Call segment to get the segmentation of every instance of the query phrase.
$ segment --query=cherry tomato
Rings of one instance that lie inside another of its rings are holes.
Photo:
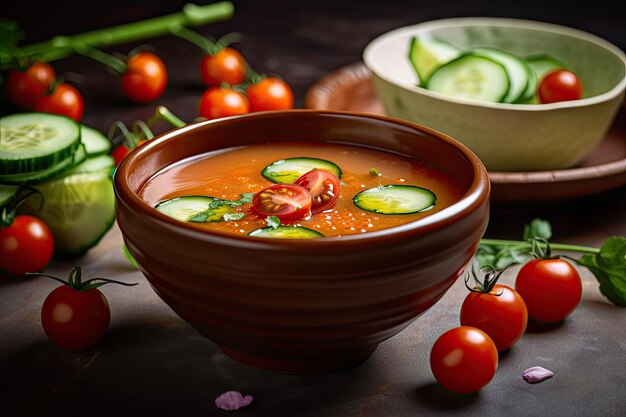
[[[251,111],[287,110],[293,108],[294,99],[292,90],[287,83],[280,79],[272,77],[268,77],[248,87],[246,93],[250,101]]]
[[[4,227],[0,227],[0,268],[1,268],[13,275],[22,276],[29,272],[38,272],[48,264],[52,258],[54,250],[54,241],[52,233],[48,226],[42,220],[31,216],[24,215],[15,217],[11,225]]]
[[[225,47],[213,55],[208,54],[203,57],[200,66],[200,72],[203,83],[208,87],[216,87],[224,83],[231,85],[237,85],[244,81],[246,73],[246,67],[244,59],[239,52],[229,47]]]
[[[228,88],[220,88],[214,87],[206,90],[201,97],[199,104],[199,115],[208,119],[213,119],[230,116],[248,113],[250,112],[250,108],[248,100],[242,93]]]
[[[316,169],[306,173],[297,179],[294,184],[301,186],[308,190],[311,196],[312,203],[311,212],[314,214],[332,208],[336,203],[339,197],[340,191],[340,182],[336,175],[329,171],[322,169]]]
[[[131,149],[126,146],[127,145],[121,144],[116,147],[111,154],[115,162],[115,166],[117,167],[122,160],[131,152]]]
[[[582,97],[583,89],[582,83],[574,72],[567,70],[556,70],[545,75],[541,81],[538,90],[538,95],[541,103],[552,103],[573,100],[577,100]]]
[[[525,264],[519,271],[515,283],[515,288],[524,300],[528,309],[529,316],[536,320],[546,322],[556,322],[562,320],[575,310],[582,298],[582,284],[580,276],[574,267],[566,261],[561,259],[534,259]]]
[[[462,305],[460,315],[460,323],[464,326],[471,326],[481,329],[491,337],[499,351],[506,350],[515,344],[524,334],[528,320],[528,313],[526,305],[521,296],[514,289],[497,283],[489,293],[471,292],[467,295]]]
[[[74,86],[64,83],[59,83],[51,94],[39,98],[36,103],[35,108],[36,111],[41,112],[62,115],[73,119],[79,121],[82,119],[84,111],[84,101],[80,92]]]
[[[49,339],[56,345],[64,350],[73,351],[83,350],[93,345],[103,337],[108,327],[110,319],[110,312],[108,303],[105,297],[97,288],[85,291],[76,290],[65,285],[55,289],[48,295],[43,304],[41,314],[42,326]]]
[[[7,93],[10,100],[19,107],[26,110],[34,110],[37,99],[44,96],[57,77],[52,65],[42,61],[36,61],[28,67],[24,72],[16,69],[10,71],[7,82]]]
[[[131,100],[137,103],[149,103],[159,98],[163,93],[167,85],[168,75],[166,67],[163,61],[155,54],[148,52],[141,52],[129,57],[127,64],[127,70],[122,76],[122,89],[125,95]]]
[[[498,364],[498,351],[492,339],[480,329],[468,326],[461,326],[447,331],[437,339],[431,351],[430,360],[431,369],[438,382],[447,389],[454,392],[464,394],[477,392],[489,383],[495,374]]]
[[[254,195],[252,202],[255,211],[260,215],[265,217],[270,216],[276,216],[282,221],[291,221],[298,220],[310,214],[311,206],[311,196],[307,190],[301,186],[290,184],[276,184],[262,190]]]

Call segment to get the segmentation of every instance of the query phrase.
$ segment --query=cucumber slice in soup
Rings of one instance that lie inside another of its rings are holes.
[[[427,85],[428,89],[434,91],[458,97],[495,102],[501,101],[507,94],[509,90],[509,80],[508,75],[503,65],[488,57],[471,54],[464,54],[437,69],[430,77]]]
[[[354,196],[353,203],[360,209],[381,214],[409,214],[418,213],[432,208],[436,203],[436,195],[431,191],[427,189],[415,186],[405,185],[384,185],[362,191]]]
[[[213,207],[211,205],[215,205],[222,200],[207,196],[185,196],[170,199],[159,202],[154,208],[164,214],[177,220],[185,222],[215,222],[226,221],[229,215],[236,215],[237,211],[234,207],[226,204]]]
[[[48,170],[70,158],[80,145],[80,132],[79,125],[74,121],[66,117],[41,113],[19,113],[0,118],[0,176],[25,174],[36,171]]]
[[[81,136],[81,140],[85,147],[88,156],[91,157],[108,154],[111,150],[112,146],[111,141],[100,132],[92,128],[85,125],[80,125]]]
[[[316,169],[324,169],[329,171],[336,175],[339,180],[342,175],[342,170],[335,164],[329,161],[321,159],[304,157],[295,157],[276,161],[265,167],[261,173],[266,179],[276,183],[281,183],[292,184],[301,176],[307,172]]]
[[[425,86],[430,76],[437,68],[462,54],[460,49],[446,42],[434,39],[430,40],[421,39],[416,37],[412,37],[409,49],[409,59],[418,76],[420,86]]]
[[[44,204],[40,207],[40,200],[36,198],[30,198],[20,211],[40,217],[50,228],[54,237],[56,252],[63,255],[80,255],[96,245],[115,222],[115,196],[111,177],[108,171],[95,172],[65,175],[39,185],[35,186],[43,195]]]
[[[253,237],[270,238],[302,239],[311,239],[324,237],[323,233],[301,226],[286,226],[282,225],[277,227],[266,227],[254,230],[247,235]]]
[[[75,153],[64,160],[54,165],[47,169],[20,174],[4,175],[0,175],[0,183],[21,185],[34,184],[40,183],[51,179],[83,162],[86,158],[86,153],[83,145],[79,143],[79,146]]]
[[[510,53],[494,48],[473,48],[469,53],[490,58],[500,63],[505,67],[510,83],[509,91],[502,101],[508,103],[522,102],[532,97],[532,94],[527,96],[529,87],[528,86],[532,71],[526,61]],[[531,91],[534,92],[534,87],[531,87]]]

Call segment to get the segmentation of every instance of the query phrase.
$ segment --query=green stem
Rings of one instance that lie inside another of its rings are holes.
[[[57,36],[47,41],[29,45],[22,48],[23,52],[30,57],[51,61],[66,57],[74,53],[77,45],[86,44],[98,48],[119,44],[132,42],[144,39],[169,34],[171,27],[184,26],[197,26],[231,18],[235,9],[232,3],[227,1],[201,6],[186,4],[181,11],[173,14],[131,23],[71,36]]]
[[[165,121],[169,123],[173,126],[177,128],[183,127],[187,124],[175,115],[168,109],[164,106],[158,106],[156,110],[156,114],[159,119]]]
[[[172,34],[181,38],[197,46],[206,53],[211,55],[215,53],[216,44],[212,42],[208,39],[202,35],[183,26],[175,26],[170,29]]]
[[[127,64],[120,59],[114,56],[104,52],[85,44],[76,45],[75,50],[79,54],[95,60],[102,63],[108,67],[114,72],[119,75],[124,74],[127,70]]]
[[[572,252],[582,253],[587,254],[594,254],[599,253],[600,249],[596,248],[575,245],[556,243],[549,243],[552,250]],[[529,243],[521,241],[504,240],[492,239],[481,239],[480,244],[487,246],[506,246],[519,247],[521,248],[526,247],[530,249],[531,245]],[[545,247],[545,244],[538,244],[541,246]]]

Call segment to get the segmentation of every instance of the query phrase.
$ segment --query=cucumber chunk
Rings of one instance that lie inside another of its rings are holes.
[[[111,150],[112,146],[111,141],[100,132],[92,128],[85,125],[80,125],[81,136],[81,140],[85,147],[88,156],[91,157],[108,154]]]
[[[490,58],[469,53],[464,54],[435,70],[429,79],[427,86],[430,90],[454,96],[477,100],[499,102],[507,96],[509,89],[509,77],[503,65]]]
[[[169,199],[159,202],[154,208],[164,214],[177,220],[185,222],[218,222],[231,220],[235,220],[243,213],[236,210],[233,206],[226,204],[218,204],[224,200],[208,196],[186,196]]]
[[[41,113],[19,113],[0,118],[0,176],[17,175],[38,171],[48,170],[70,158],[78,148],[80,144],[80,132],[79,125],[74,121],[66,117]]]
[[[43,194],[43,204],[40,208],[40,200],[36,198],[29,198],[20,211],[39,217],[49,226],[53,234],[55,243],[55,250],[57,254],[74,256],[82,254],[97,244],[114,223],[115,219],[115,199],[111,176],[109,172],[101,171],[97,172],[64,175],[53,180],[34,186]]]
[[[5,175],[0,175],[0,183],[20,185],[37,184],[53,178],[86,160],[86,153],[83,145],[79,142],[79,146],[75,152],[64,160],[46,169],[19,174]]]
[[[276,161],[265,167],[261,173],[265,178],[273,182],[278,183],[292,184],[301,176],[307,172],[316,169],[324,169],[329,171],[336,175],[339,180],[342,175],[342,170],[335,164],[329,161],[321,159],[304,157],[295,157]]]
[[[543,55],[535,55],[526,58],[526,61],[530,67],[532,72],[534,75],[536,82],[535,88],[531,97],[525,102],[528,104],[539,104],[540,101],[537,95],[537,89],[540,82],[546,74],[552,71],[560,69],[570,69],[568,65],[549,55],[541,54]]]
[[[430,209],[436,205],[436,195],[431,191],[427,189],[415,186],[405,185],[383,185],[371,189],[365,190],[355,195],[352,202],[360,209],[381,214],[409,214],[418,213]]]
[[[534,93],[535,86],[529,86],[529,81],[532,75],[532,71],[527,63],[520,58],[510,53],[494,48],[476,48],[469,51],[473,54],[493,59],[503,65],[508,75],[510,86],[507,94],[502,101],[508,103],[512,103],[521,102],[531,98]]]
[[[270,238],[302,239],[311,239],[324,237],[323,233],[301,226],[288,226],[283,225],[275,227],[266,227],[254,230],[247,235],[253,237]]]
[[[438,40],[426,40],[415,37],[412,37],[409,49],[409,59],[414,69],[418,76],[420,86],[425,86],[430,76],[437,68],[461,55],[460,49],[446,42]]]

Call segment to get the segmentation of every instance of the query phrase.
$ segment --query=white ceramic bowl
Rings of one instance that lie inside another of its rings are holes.
[[[611,125],[623,100],[626,83],[626,60],[623,51],[607,41],[586,32],[557,25],[533,21],[497,18],[454,18],[427,22],[394,30],[375,39],[366,48],[363,55],[364,61],[373,74],[374,88],[389,116],[419,123],[440,131],[462,142],[476,153],[490,171],[525,171],[561,169],[575,166],[597,146]],[[412,36],[446,41],[464,50],[474,47],[483,46],[499,48],[521,56],[548,54],[570,65],[583,81],[584,92],[583,99],[549,104],[504,104],[458,98],[435,92],[416,86],[417,78],[408,59],[408,48]]]

